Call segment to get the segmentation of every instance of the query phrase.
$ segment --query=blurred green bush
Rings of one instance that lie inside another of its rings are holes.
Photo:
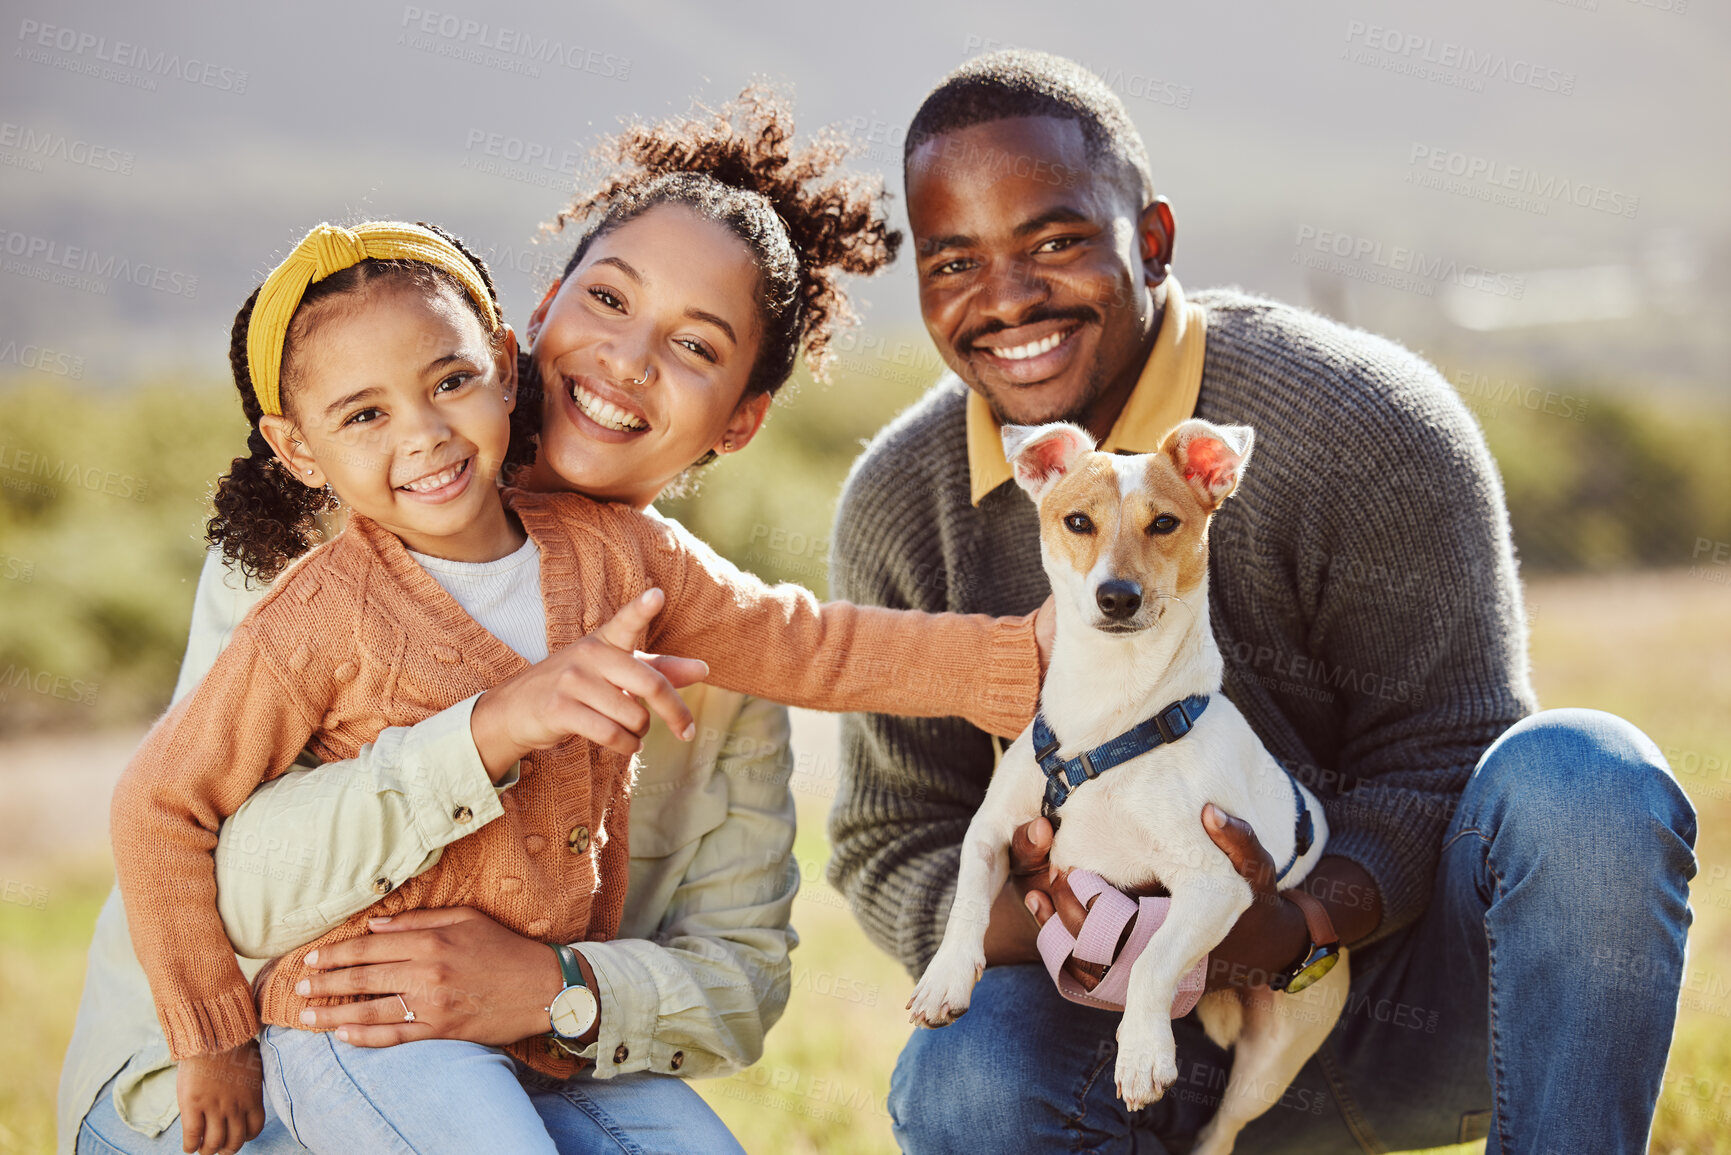
[[[244,427],[229,386],[156,382],[122,390],[37,376],[0,384],[0,730],[94,725],[145,718],[166,703],[182,650],[212,483],[243,445]],[[1469,374],[1455,383],[1482,426],[1504,474],[1517,548],[1527,573],[1689,566],[1701,545],[1731,540],[1731,414],[1641,404],[1569,383],[1488,384]],[[660,503],[725,555],[769,580],[792,580],[824,594],[831,522],[842,481],[866,438],[919,395],[938,372],[936,358],[921,334],[919,339],[846,350],[828,385],[799,376],[778,399],[763,433],[747,452],[722,460],[697,476],[695,493]]]
[[[0,386],[0,729],[101,724],[147,716],[167,702],[184,645],[212,483],[244,444],[245,426],[231,388],[158,382],[127,389],[37,379]]]

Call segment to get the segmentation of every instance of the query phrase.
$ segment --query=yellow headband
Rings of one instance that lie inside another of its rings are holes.
[[[420,261],[453,275],[479,308],[490,331],[499,328],[498,314],[479,270],[454,244],[428,229],[411,223],[368,222],[350,229],[323,223],[315,227],[263,281],[248,324],[247,359],[253,390],[265,414],[281,414],[280,369],[287,329],[309,285],[367,259]]]

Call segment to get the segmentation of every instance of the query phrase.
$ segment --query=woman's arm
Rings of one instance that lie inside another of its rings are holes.
[[[273,958],[314,939],[377,901],[380,893],[434,867],[446,846],[504,814],[498,795],[518,780],[516,768],[497,786],[488,778],[469,732],[472,697],[413,726],[388,728],[353,759],[322,764],[305,752],[296,768],[258,788],[222,826],[216,851],[218,912],[236,953],[253,958]]]
[[[722,1076],[749,1065],[761,1057],[765,1032],[781,1016],[792,985],[789,952],[798,939],[788,922],[800,878],[792,859],[796,812],[789,784],[793,765],[786,708],[766,700],[749,699],[721,739],[710,788],[721,783],[727,794],[727,815],[719,826],[703,835],[651,938],[572,944],[588,959],[597,981],[602,1009],[598,1038],[581,1054],[597,1061],[597,1078],[648,1070],[690,1077]],[[649,809],[646,797],[634,803],[633,818]]]
[[[792,983],[787,954],[798,939],[788,922],[798,878],[790,859],[795,813],[788,783],[792,765],[785,708],[753,699],[735,716],[724,735],[700,734],[699,745],[721,740],[713,769],[672,796],[649,793],[634,802],[631,823],[679,824],[684,801],[719,790],[726,791],[726,817],[700,836],[649,938],[573,944],[583,955],[601,1006],[596,1040],[581,1053],[598,1059],[599,1078],[647,1069],[684,1076],[726,1074],[759,1058],[764,1034],[782,1013]],[[444,1037],[502,1046],[548,1030],[546,1006],[561,984],[553,952],[470,910],[406,912],[364,936],[322,949],[319,969],[307,971],[312,994],[383,996],[314,1010],[317,1027],[345,1027],[348,1043],[384,1047],[414,1038]],[[656,893],[658,859],[633,860],[633,893]],[[416,1024],[403,1024],[395,990],[419,992]],[[689,845],[674,833],[667,860],[683,858]]]

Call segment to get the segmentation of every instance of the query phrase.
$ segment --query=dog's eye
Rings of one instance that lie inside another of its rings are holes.
[[[1064,518],[1064,526],[1075,534],[1090,534],[1094,532],[1094,524],[1089,517],[1080,513],[1072,513]]]
[[[1169,534],[1176,530],[1181,523],[1179,519],[1169,514],[1161,514],[1155,518],[1149,527],[1149,532],[1153,534]]]

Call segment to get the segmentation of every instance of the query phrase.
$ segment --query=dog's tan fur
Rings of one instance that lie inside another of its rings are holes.
[[[1102,454],[1064,476],[1040,505],[1043,540],[1079,574],[1090,573],[1104,553],[1110,560],[1112,572],[1137,576],[1148,589],[1180,593],[1192,592],[1207,575],[1207,522],[1212,511],[1180,475],[1170,457],[1163,453],[1143,457],[1142,486],[1122,496],[1114,460]],[[1073,513],[1085,514],[1097,528],[1094,534],[1076,534],[1064,529],[1064,519]],[[1150,527],[1162,513],[1177,517],[1180,527],[1167,534],[1153,533]]]

